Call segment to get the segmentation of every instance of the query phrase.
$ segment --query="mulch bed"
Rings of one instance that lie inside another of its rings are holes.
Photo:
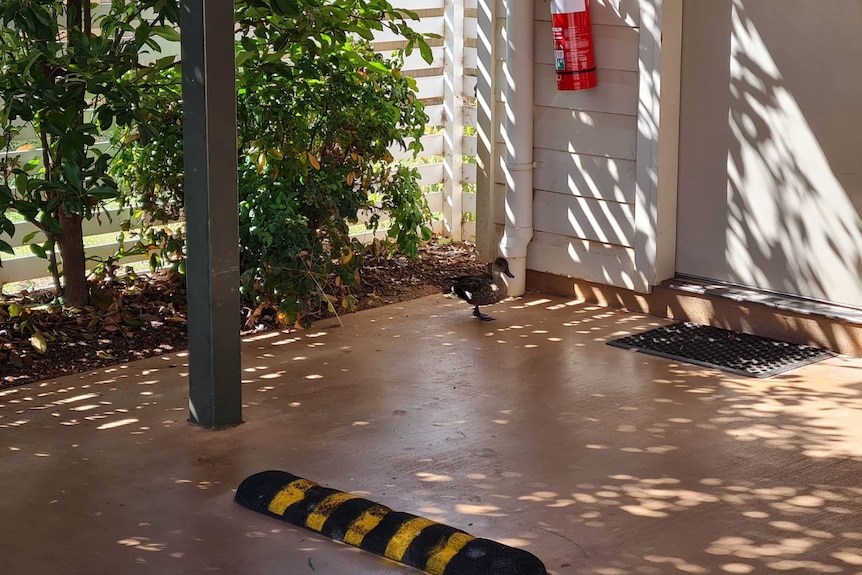
[[[119,281],[94,287],[91,306],[71,312],[51,303],[51,293],[23,293],[0,298],[0,389],[36,382],[187,349],[185,286],[172,278],[140,276],[133,281]],[[476,262],[475,251],[471,244],[440,241],[426,244],[415,260],[400,254],[375,258],[366,257],[361,273],[361,284],[349,290],[357,299],[356,311],[372,308],[438,293],[447,287],[447,278],[485,271],[485,266]],[[259,324],[250,327],[256,331],[276,328],[262,316]]]

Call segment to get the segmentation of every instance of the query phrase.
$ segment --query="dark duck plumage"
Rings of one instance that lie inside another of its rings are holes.
[[[489,321],[495,318],[479,312],[479,306],[494,304],[507,297],[507,287],[502,278],[503,274],[513,279],[515,277],[509,270],[508,263],[505,258],[500,257],[495,260],[491,267],[492,274],[466,275],[450,279],[453,283],[447,293],[452,293],[474,306],[473,316],[484,321]]]

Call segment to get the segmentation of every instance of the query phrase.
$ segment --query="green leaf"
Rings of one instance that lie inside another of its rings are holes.
[[[99,186],[93,188],[88,191],[88,195],[95,197],[101,200],[107,200],[115,198],[119,196],[119,192],[116,187],[108,186]]]
[[[301,11],[298,0],[274,0],[274,6],[277,13],[287,16],[296,16],[300,14]]]
[[[81,167],[76,163],[68,162],[64,162],[62,166],[61,170],[67,182],[77,191],[81,191],[83,187],[83,177]]]
[[[19,195],[26,193],[29,177],[24,173],[20,173],[16,175],[15,184],[16,190]]]
[[[165,56],[156,60],[155,63],[155,68],[160,69],[168,68],[173,66],[177,58],[173,55],[168,55],[170,56]]]
[[[421,56],[428,64],[431,64],[433,60],[433,56],[432,49],[426,41],[420,39],[418,43]]]
[[[45,249],[41,245],[37,244],[30,244],[29,246],[33,254],[42,259],[47,259],[47,254]]]
[[[375,61],[370,61],[366,66],[370,69],[379,72],[384,73],[389,71],[389,68],[380,62]]]
[[[255,57],[256,53],[249,51],[242,51],[236,55],[236,59],[235,63],[237,67],[242,67],[250,59]]]
[[[7,309],[10,317],[19,317],[22,309],[20,305],[16,303],[11,303]]]
[[[180,34],[177,30],[169,26],[161,25],[159,26],[153,26],[151,30],[152,33],[162,38],[171,42],[180,42]]]

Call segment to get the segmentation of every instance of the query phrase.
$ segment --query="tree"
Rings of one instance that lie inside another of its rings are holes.
[[[390,220],[389,233],[402,249],[415,255],[420,239],[429,237],[428,212],[415,169],[393,163],[389,149],[394,143],[418,153],[427,118],[415,92],[415,82],[400,73],[401,61],[375,55],[367,41],[386,26],[405,37],[408,51],[416,47],[430,61],[430,49],[425,39],[410,28],[407,21],[417,18],[414,13],[395,9],[385,0],[242,0],[236,3],[237,43],[239,206],[243,303],[256,313],[276,308],[282,321],[306,323],[316,310],[351,305],[348,286],[357,280],[362,248],[350,240],[348,222],[356,222],[361,210],[369,210],[371,227],[376,226],[384,210]],[[118,135],[119,141],[125,141],[115,173],[134,193],[130,203],[143,207],[149,215],[174,214],[182,204],[182,181],[164,172],[180,163],[182,131],[176,93],[167,74],[161,88],[148,93],[141,106],[150,110],[138,131]]]
[[[4,208],[4,221],[0,220],[2,232],[9,235],[15,231],[5,217],[5,209],[13,208],[44,232],[44,242],[30,245],[36,254],[48,259],[59,295],[61,274],[63,279],[62,294],[68,306],[85,306],[89,300],[82,229],[82,221],[95,217],[106,202],[118,196],[118,185],[108,172],[113,155],[96,144],[113,125],[128,126],[138,122],[140,95],[159,69],[174,65],[174,56],[168,56],[144,67],[141,63],[142,54],[160,49],[155,37],[177,40],[178,5],[175,0],[112,1],[109,5],[95,5],[105,12],[94,14],[89,0],[0,0],[0,143],[10,152],[14,137],[24,130],[32,130],[42,156],[23,164],[12,157],[1,166],[0,207]],[[56,261],[55,247],[60,249],[62,270]],[[2,242],[0,248],[8,252],[8,243]]]

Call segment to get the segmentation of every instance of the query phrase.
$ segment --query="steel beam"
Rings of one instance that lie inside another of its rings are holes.
[[[217,428],[241,423],[241,389],[238,223],[236,104],[234,40],[234,3],[210,0],[181,0],[181,40],[184,128],[185,202],[186,206],[189,361],[189,405],[191,421],[207,428]]]

